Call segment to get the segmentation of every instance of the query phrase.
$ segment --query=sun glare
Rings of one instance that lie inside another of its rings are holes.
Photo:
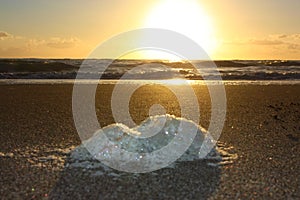
[[[159,83],[161,83],[165,85],[186,85],[190,84],[190,81],[185,79],[176,78],[174,79],[160,80]]]
[[[139,50],[133,51],[119,57],[119,59],[126,59],[137,58],[142,59],[159,60],[163,60],[167,61],[174,62],[182,61],[183,58],[180,57],[169,52],[164,51],[159,49],[141,49]]]
[[[194,0],[164,0],[155,6],[149,13],[146,18],[145,22],[145,26],[151,28],[160,28],[172,30],[177,32],[183,34],[196,42],[210,55],[213,51],[216,46],[216,41],[214,37],[212,24],[209,17],[203,10],[198,2]],[[157,55],[152,55],[152,57],[159,56]],[[159,54],[158,52],[155,54]]]

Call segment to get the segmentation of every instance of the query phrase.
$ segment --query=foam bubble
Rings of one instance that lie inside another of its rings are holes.
[[[113,165],[117,162],[121,162],[117,164],[127,163],[148,162],[146,165],[161,165],[161,154],[153,154],[153,152],[160,150],[171,142],[175,143],[175,149],[172,149],[172,152],[168,152],[170,156],[181,151],[185,153],[179,157],[178,161],[191,161],[203,158],[205,159],[201,152],[202,149],[211,150],[211,154],[217,155],[216,149],[214,147],[215,142],[208,132],[205,129],[191,121],[183,118],[178,118],[169,114],[165,115],[158,115],[149,117],[138,126],[133,128],[132,129],[123,124],[112,124],[96,132],[92,137],[85,141],[71,153],[71,158],[74,160],[95,160],[97,159]],[[186,151],[182,151],[181,144],[194,138],[187,137],[189,131],[195,131],[196,130],[197,134],[189,147]],[[120,149],[130,152],[135,153],[136,156],[134,162],[131,157],[127,156]],[[109,142],[105,145],[101,140],[104,133],[109,138]],[[186,128],[181,128],[183,123]],[[173,140],[176,137],[180,139]]]

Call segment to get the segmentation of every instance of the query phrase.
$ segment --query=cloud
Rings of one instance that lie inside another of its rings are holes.
[[[276,34],[274,35],[270,35],[270,37],[275,38],[277,38],[283,40],[300,40],[300,34],[288,34],[290,35],[286,34]]]
[[[30,49],[43,45],[45,45],[46,41],[41,39],[28,39],[27,43],[26,44],[27,48]]]
[[[41,46],[59,49],[64,49],[76,47],[80,42],[80,40],[76,37],[63,38],[59,37],[45,38],[41,39],[40,37],[38,38],[31,38],[20,36],[16,36],[3,31],[0,31],[0,40],[11,39],[11,41],[15,42],[18,40],[19,47],[20,46],[24,46],[28,49],[32,49],[37,47],[41,47]]]
[[[288,48],[292,50],[300,50],[300,44],[288,44]]]
[[[51,37],[53,38],[45,39],[36,39],[38,38],[27,39],[26,45],[28,49],[32,49],[38,47],[42,47],[40,46],[46,47],[58,49],[66,49],[76,47],[80,42],[80,40],[76,37],[65,38],[55,37]]]
[[[226,41],[223,42],[223,44],[230,45],[280,45],[284,44],[284,42],[280,40],[276,39],[275,40],[273,39],[265,38],[261,39],[253,38],[252,39],[242,40]]]
[[[41,37],[37,37],[33,38],[21,36],[17,36],[10,34],[6,32],[0,31],[0,41],[5,40],[0,46],[0,57],[27,57],[46,56],[53,55],[53,57],[62,55],[62,53],[70,53],[72,58],[72,52],[74,52],[72,48],[77,47],[81,45],[81,40],[76,37],[47,37],[49,38]],[[9,37],[9,40],[5,39]],[[63,50],[65,51],[58,51]]]
[[[268,35],[267,37],[261,38],[251,38],[240,40],[227,41],[223,41],[224,46],[225,45],[245,45],[250,46],[248,45],[263,46],[271,46],[275,48],[278,47],[278,48],[282,48],[287,50],[300,51],[300,34],[296,33],[298,34],[278,34]]]
[[[54,37],[56,38],[51,38],[50,41],[47,42],[46,45],[51,48],[61,49],[72,48],[76,46],[77,46],[80,41],[79,39],[75,37],[68,38],[64,38]]]
[[[12,35],[6,32],[2,31],[0,31],[0,40],[2,40],[12,37]]]
[[[285,43],[279,40],[265,39],[257,40],[259,39],[252,39],[247,43],[255,45],[280,45]]]
[[[282,39],[280,38],[285,38],[289,37],[285,34],[280,34],[282,35],[278,35],[278,38]]]

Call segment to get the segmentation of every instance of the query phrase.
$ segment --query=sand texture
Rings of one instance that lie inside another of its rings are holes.
[[[226,86],[227,100],[227,114],[224,128],[218,143],[219,147],[237,156],[233,161],[213,164],[203,160],[192,162],[182,162],[172,167],[163,169],[150,173],[135,175],[97,167],[88,169],[77,167],[70,167],[71,160],[69,152],[81,142],[75,128],[72,116],[72,84],[44,85],[32,84],[34,85],[0,85],[0,132],[1,136],[0,151],[0,195],[2,199],[40,199],[44,198],[57,199],[253,199],[300,199],[300,160],[299,156],[300,148],[300,85],[272,85],[266,86],[252,85]],[[154,103],[163,105],[168,113],[180,117],[180,108],[174,95],[168,90],[161,86],[144,86],[135,92],[130,102],[130,113],[135,122],[139,123],[148,117],[148,110]],[[96,100],[97,115],[101,126],[109,125],[114,122],[110,106],[110,97],[114,85],[99,85]],[[201,115],[200,123],[204,128],[208,128],[211,105],[207,89],[203,86],[195,86],[195,91],[198,97]],[[221,158],[226,162],[226,154]]]

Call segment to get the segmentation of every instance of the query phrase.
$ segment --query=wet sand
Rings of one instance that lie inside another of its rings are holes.
[[[136,175],[128,174],[122,177],[116,172],[106,175],[96,176],[94,170],[70,169],[66,166],[68,162],[68,151],[63,149],[81,144],[75,128],[72,116],[72,84],[44,85],[32,85],[0,85],[0,132],[1,136],[0,151],[0,169],[1,181],[0,196],[6,199],[30,199],[34,198],[67,199],[111,199],[115,198],[148,199],[249,199],[253,198],[292,199],[300,198],[300,160],[299,156],[300,148],[300,85],[278,85],[262,86],[252,85],[226,86],[227,100],[227,114],[224,128],[219,141],[227,147],[231,147],[238,157],[232,164],[224,165],[219,167],[209,166],[204,161],[188,162],[181,163],[174,168],[167,168],[148,174]],[[148,116],[148,111],[153,103],[164,105],[168,113],[180,116],[179,106],[171,92],[160,86],[144,86],[134,93],[130,102],[130,112],[135,122],[139,123]],[[104,126],[114,122],[109,104],[113,85],[100,85],[98,89],[96,103],[97,113],[100,124]],[[208,128],[211,107],[207,88],[203,86],[198,86],[194,89],[198,97],[201,115],[200,123],[203,127]]]

